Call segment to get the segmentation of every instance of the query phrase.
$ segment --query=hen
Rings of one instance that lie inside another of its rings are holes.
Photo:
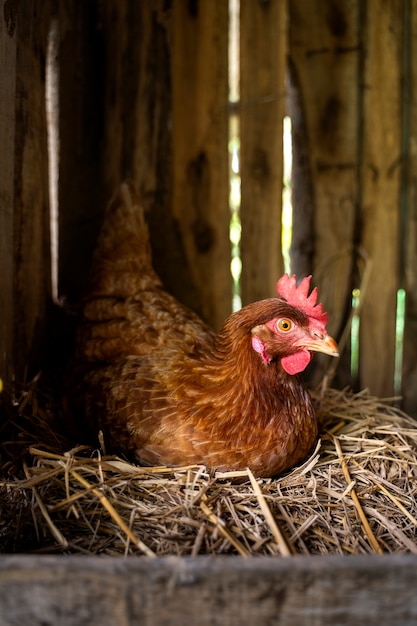
[[[327,315],[317,302],[317,289],[308,295],[310,278],[305,278],[297,288],[295,277],[284,275],[277,283],[278,296],[248,305],[228,318],[217,335],[196,315],[163,290],[160,280],[152,268],[148,232],[134,186],[124,182],[109,204],[93,261],[90,289],[83,307],[82,319],[78,330],[75,374],[78,381],[72,391],[72,400],[76,410],[96,433],[102,430],[107,446],[127,454],[144,465],[169,465],[200,464],[223,471],[249,469],[259,477],[277,475],[303,460],[317,439],[318,428],[311,400],[298,374],[308,365],[314,351],[337,356],[337,344],[326,332]]]

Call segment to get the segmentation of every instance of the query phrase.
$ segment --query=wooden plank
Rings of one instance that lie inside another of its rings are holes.
[[[16,7],[9,5],[0,13],[0,73],[2,80],[0,106],[0,264],[0,375],[6,387],[10,387],[13,379],[13,321],[14,315],[13,280],[13,218],[14,196],[14,150],[16,117],[15,104],[16,70]]]
[[[172,109],[173,155],[172,209],[175,222],[180,233],[193,283],[200,297],[194,308],[217,329],[231,310],[232,282],[230,271],[229,213],[228,140],[228,3],[223,0],[213,0],[209,2],[191,2],[180,0],[173,4],[172,83],[173,102]]]
[[[14,300],[13,304],[14,324],[14,357],[16,380],[20,382],[24,380],[29,368],[33,368],[32,374],[40,367],[43,358],[45,333],[47,326],[46,312],[51,296],[49,218],[48,165],[45,101],[45,64],[48,30],[51,7],[49,3],[42,0],[35,0],[30,3],[22,3],[9,10],[15,11],[16,27],[16,74],[14,151],[9,156],[14,159],[13,235],[14,255]]]
[[[134,0],[111,0],[101,7],[100,15],[105,35],[106,74],[105,95],[104,157],[103,161],[104,175],[107,187],[114,190],[124,177],[133,177],[141,196],[148,205],[166,198],[170,184],[169,170],[171,142],[170,129],[167,119],[171,113],[170,47],[171,25],[170,11],[158,0],[151,0],[145,3],[139,3]]]
[[[417,181],[416,177],[417,167],[417,0],[412,0],[408,3],[408,25],[406,45],[406,54],[404,71],[405,87],[403,97],[407,98],[404,104],[404,130],[406,158],[406,169],[404,179],[403,200],[404,204],[402,208],[403,229],[401,235],[403,269],[403,282],[401,286],[406,289],[406,310],[404,336],[404,354],[402,387],[403,407],[409,414],[417,417]]]
[[[106,55],[106,76],[104,100],[103,173],[107,193],[112,193],[120,181],[129,176],[135,183],[145,207],[150,228],[154,267],[162,279],[166,289],[187,305],[198,308],[199,295],[193,282],[183,243],[172,213],[171,199],[172,181],[172,103],[171,58],[172,21],[170,8],[157,0],[150,0],[144,3],[133,0],[112,0],[101,5],[101,22],[104,32]]]
[[[340,337],[350,311],[353,283],[355,223],[358,195],[358,144],[359,140],[358,73],[360,49],[358,26],[358,2],[350,0],[343,0],[337,3],[320,0],[314,0],[307,3],[302,0],[290,1],[290,41],[291,83],[289,109],[293,122],[293,235],[291,253],[292,270],[302,277],[312,272],[314,282],[319,288],[320,298],[329,314],[329,332],[336,337]],[[339,373],[339,382],[347,385],[350,381],[350,362],[349,345],[345,344],[342,362],[343,373]],[[316,378],[320,379],[330,360],[316,358]]]
[[[59,254],[58,287],[59,296],[71,304],[77,301],[85,288],[91,257],[100,226],[102,214],[111,192],[103,185],[102,160],[104,120],[103,116],[104,70],[105,64],[103,34],[100,27],[97,1],[85,2],[81,0],[66,0],[59,3],[59,104]]]
[[[362,387],[368,387],[373,394],[380,396],[390,396],[393,392],[395,336],[396,295],[398,287],[399,231],[399,200],[401,177],[401,134],[402,130],[401,97],[403,14],[403,2],[396,1],[377,0],[361,4],[362,39],[364,47],[363,77],[361,81],[362,91],[361,165],[360,170],[361,192],[360,202],[361,246],[373,265],[366,289],[364,306],[361,317],[360,338],[360,382]]]
[[[287,41],[287,10],[285,0],[271,0],[267,2],[242,1],[240,7],[240,127],[241,207],[242,238],[241,243],[242,270],[241,289],[243,304],[275,295],[276,281],[283,272],[283,262],[281,250],[281,217],[283,174],[283,122],[285,98],[285,84]]]
[[[298,557],[289,559],[269,558],[246,559],[221,557],[184,558],[170,557],[153,560],[94,557],[53,557],[3,556],[0,560],[0,610],[3,626],[11,626],[16,624],[84,626],[145,623],[149,626],[170,626],[186,624],[243,626],[259,623],[272,623],[278,626],[353,626],[359,623],[369,626],[413,626],[417,619],[417,601],[415,591],[417,580],[417,559],[413,556],[388,555],[360,557]]]
[[[170,12],[157,0],[141,3],[134,0],[111,0],[105,3],[76,1],[61,4],[61,39],[60,62],[61,87],[60,110],[60,293],[71,301],[77,301],[85,286],[89,265],[105,206],[121,181],[127,178],[134,180],[148,213],[153,231],[155,266],[169,289],[175,292],[175,280],[183,286],[186,282],[181,261],[175,262],[176,245],[175,232],[170,223],[170,167],[171,141],[169,120],[171,115],[170,56]]]
[[[61,71],[61,156],[60,209],[60,292],[73,300],[77,300],[83,288],[105,205],[122,179],[131,178],[137,185],[150,225],[154,265],[166,288],[186,304],[200,311],[200,292],[193,280],[190,265],[194,259],[187,258],[177,219],[172,213],[172,148],[171,27],[171,12],[157,0],[141,3],[131,0],[113,1],[104,3],[69,3],[62,16]],[[77,248],[76,259],[73,253],[75,244]],[[102,75],[103,62],[107,71]]]

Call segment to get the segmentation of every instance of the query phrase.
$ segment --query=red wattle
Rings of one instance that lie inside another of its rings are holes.
[[[312,358],[312,354],[306,350],[301,351],[281,358],[281,364],[283,368],[288,374],[293,375],[302,372],[307,366],[310,362]]]

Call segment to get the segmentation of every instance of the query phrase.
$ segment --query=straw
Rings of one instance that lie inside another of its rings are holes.
[[[277,478],[260,479],[250,471],[213,473],[200,466],[168,467],[141,467],[127,459],[108,454],[65,436],[60,421],[59,399],[40,375],[8,407],[5,415],[0,454],[2,465],[0,476],[0,534],[3,552],[129,555],[145,556],[219,554],[239,555],[246,558],[261,555],[289,558],[295,554],[356,554],[417,552],[417,423],[394,406],[363,391],[357,394],[344,390],[322,389],[313,396],[320,425],[320,438],[315,448],[300,466]]]

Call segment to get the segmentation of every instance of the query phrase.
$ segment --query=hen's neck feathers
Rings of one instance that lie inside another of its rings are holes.
[[[184,361],[170,381],[172,398],[185,424],[189,420],[200,433],[207,433],[207,440],[212,442],[205,461],[214,466],[229,467],[220,454],[216,457],[218,444],[229,450],[231,467],[243,469],[249,465],[257,475],[271,476],[281,472],[304,458],[317,437],[317,424],[311,400],[300,378],[286,373],[277,357],[266,364],[252,346],[251,339],[252,315],[257,307],[253,306],[230,317],[223,329],[215,338],[212,352],[198,358]],[[281,310],[281,303],[275,299],[262,305],[261,317],[256,318],[256,323],[261,319],[268,320]],[[244,456],[240,459],[240,450],[244,451]]]
[[[281,366],[280,359],[285,353],[276,356],[269,364],[265,364],[258,353],[253,349],[251,341],[251,330],[255,325],[265,322],[281,315],[289,315],[290,310],[294,319],[294,309],[278,298],[271,298],[248,306],[229,317],[220,333],[213,338],[213,351],[207,352],[197,358],[186,359],[179,364],[178,377],[176,381],[178,401],[182,398],[189,399],[193,404],[195,412],[201,410],[202,405],[208,406],[215,403],[216,410],[209,414],[211,419],[226,422],[237,421],[237,425],[247,418],[267,423],[279,413],[282,420],[285,412],[291,413],[291,419],[309,398],[299,377],[287,374]],[[305,322],[305,316],[300,312],[299,316],[301,321]]]

